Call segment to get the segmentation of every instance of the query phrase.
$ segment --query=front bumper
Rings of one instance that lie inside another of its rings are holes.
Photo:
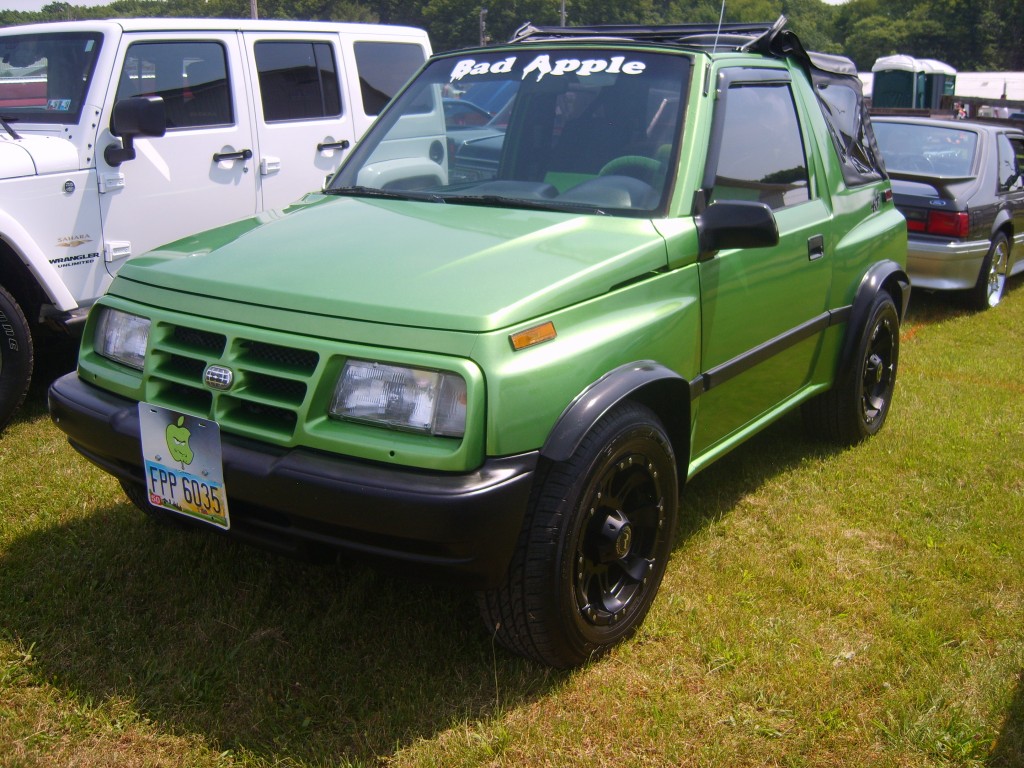
[[[322,545],[381,556],[452,572],[478,586],[495,585],[503,578],[521,528],[539,455],[535,452],[490,460],[477,470],[463,474],[432,472],[371,464],[306,449],[283,449],[222,433],[224,476],[231,513],[231,535],[277,549],[286,549],[281,542]],[[86,384],[74,372],[57,379],[49,389],[49,408],[54,423],[67,434],[70,444],[91,462],[123,481],[144,484],[137,403]]]
[[[990,247],[988,240],[964,241],[955,241],[936,239],[927,239],[911,235],[908,239],[907,269],[913,287],[930,290],[964,290],[973,288],[977,283],[983,261]]]

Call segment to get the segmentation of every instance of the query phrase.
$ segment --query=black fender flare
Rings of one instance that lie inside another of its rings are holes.
[[[850,309],[836,381],[841,381],[852,363],[860,333],[875,298],[882,290],[891,294],[901,321],[905,317],[911,293],[911,282],[903,267],[892,260],[884,260],[873,265],[863,276]]]
[[[570,403],[559,417],[540,451],[542,457],[552,461],[566,461],[572,456],[585,436],[600,419],[619,403],[628,398],[636,398],[653,409],[663,421],[675,448],[677,463],[684,468],[688,459],[690,383],[677,373],[659,363],[647,360],[629,363],[611,370],[589,386]]]

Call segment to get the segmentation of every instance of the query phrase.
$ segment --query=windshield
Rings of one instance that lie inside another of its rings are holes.
[[[10,122],[73,124],[78,122],[101,45],[102,35],[96,32],[68,32],[45,34],[19,35],[0,37],[0,116]]]
[[[891,173],[901,173],[953,177],[966,177],[972,174],[977,138],[975,131],[922,124],[875,121],[873,126],[877,142],[884,158],[886,169]]]
[[[683,56],[617,49],[527,49],[450,56],[432,61],[363,139],[327,190],[339,194],[372,194],[471,204],[507,204],[631,215],[649,215],[667,202],[671,167],[677,153],[690,61]]]

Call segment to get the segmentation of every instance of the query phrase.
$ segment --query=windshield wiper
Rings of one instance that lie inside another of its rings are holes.
[[[572,212],[582,212],[600,215],[608,215],[605,210],[597,206],[585,203],[560,201],[556,198],[549,198],[534,199],[493,195],[460,195],[444,197],[446,202],[458,204],[477,205],[487,207],[511,207],[524,208],[536,210]]]
[[[21,139],[21,137],[10,124],[18,119],[14,117],[0,116],[0,125],[13,139],[17,140]]]
[[[402,200],[430,200],[434,199],[430,197],[425,197],[421,194],[415,194],[398,192],[363,186],[346,186],[348,187],[328,188],[324,190],[324,194],[340,196],[350,196],[369,197],[385,199]]]

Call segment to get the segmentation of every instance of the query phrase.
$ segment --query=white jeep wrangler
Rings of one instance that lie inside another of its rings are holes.
[[[318,188],[391,97],[431,53],[424,30],[382,25],[238,20],[136,19],[27,25],[0,30],[0,430],[6,425],[26,394],[33,367],[33,341],[45,327],[73,332],[127,258],[189,234],[285,205]]]

